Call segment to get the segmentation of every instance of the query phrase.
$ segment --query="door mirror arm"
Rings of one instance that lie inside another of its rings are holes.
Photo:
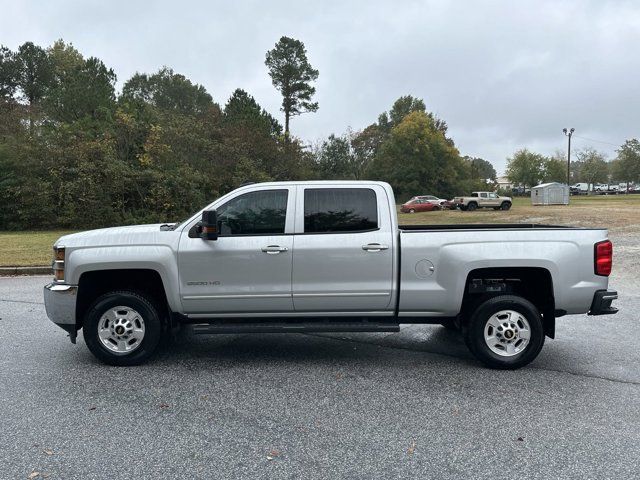
[[[203,222],[199,221],[189,229],[188,233],[188,237],[191,238],[201,238],[202,230],[202,223]]]

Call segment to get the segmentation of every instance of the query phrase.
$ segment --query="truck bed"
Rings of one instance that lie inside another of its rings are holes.
[[[570,227],[538,224],[458,224],[454,225],[412,225],[399,227],[400,266],[399,311],[401,316],[454,316],[460,311],[461,301],[464,296],[466,282],[471,272],[485,269],[534,268],[548,272],[553,281],[553,291],[556,307],[570,314],[583,313],[588,309],[595,291],[607,288],[607,277],[599,276],[594,273],[594,244],[607,238],[606,229]]]

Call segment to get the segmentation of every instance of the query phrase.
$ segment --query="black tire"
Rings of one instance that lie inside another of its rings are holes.
[[[509,210],[511,207],[511,203],[506,201],[502,203],[500,208],[505,211]]]
[[[157,349],[163,334],[163,324],[157,307],[146,297],[142,294],[130,291],[114,291],[103,295],[96,300],[87,311],[83,326],[83,335],[88,348],[98,359],[107,364],[117,366],[129,366],[138,365],[149,359]],[[98,334],[98,326],[102,315],[110,309],[118,306],[122,306],[130,308],[138,312],[144,322],[144,336],[137,347],[129,353],[115,353],[103,345]]]
[[[469,204],[467,206],[467,210],[470,211],[474,211],[478,208],[478,204],[475,202],[469,202]]]
[[[545,335],[541,315],[537,308],[529,301],[521,297],[513,295],[502,295],[490,299],[480,304],[472,314],[468,322],[463,325],[463,335],[466,344],[475,357],[488,367],[498,369],[516,369],[527,365],[537,357],[544,345]],[[522,351],[512,356],[502,356],[491,350],[485,339],[485,327],[490,318],[495,314],[504,310],[511,310],[517,312],[525,318],[530,328],[530,337],[529,342]]]
[[[415,209],[409,209],[408,213],[415,213]]]

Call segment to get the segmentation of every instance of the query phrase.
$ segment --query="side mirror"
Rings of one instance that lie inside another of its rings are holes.
[[[207,211],[203,211],[202,216],[202,228],[200,236],[202,239],[209,240],[218,240],[217,215],[216,210],[209,210]]]

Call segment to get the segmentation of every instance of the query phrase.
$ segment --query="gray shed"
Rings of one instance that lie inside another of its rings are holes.
[[[555,182],[547,183],[536,186],[531,189],[531,197],[532,205],[567,205],[569,202],[569,196],[570,190],[568,185]]]

